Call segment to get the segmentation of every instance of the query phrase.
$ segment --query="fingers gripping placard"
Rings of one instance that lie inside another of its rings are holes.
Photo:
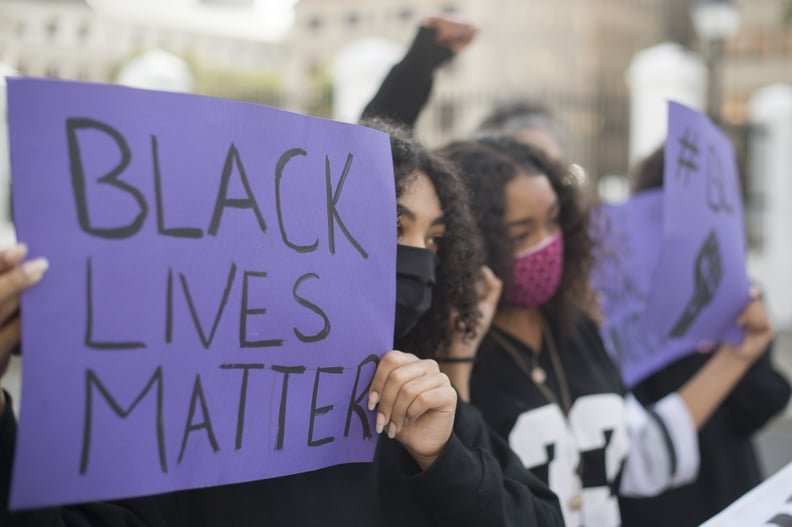
[[[24,387],[11,504],[19,508],[131,496],[280,476],[347,462],[372,460],[374,447],[373,418],[365,408],[366,390],[379,358],[392,344],[395,276],[395,194],[388,137],[380,132],[242,103],[108,86],[12,79],[8,87],[14,207],[19,238],[52,264],[45,280],[23,298]]]

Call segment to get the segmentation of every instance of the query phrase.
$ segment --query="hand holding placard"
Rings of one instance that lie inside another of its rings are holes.
[[[0,382],[5,373],[12,354],[19,352],[21,326],[19,316],[20,293],[36,284],[41,280],[49,265],[46,259],[40,258],[22,263],[27,253],[27,247],[23,244],[18,244],[10,247],[0,252]],[[5,410],[5,395],[0,391],[0,416]]]
[[[452,387],[448,377],[440,372],[437,362],[430,360],[421,360],[413,355],[394,350],[383,357],[372,381],[369,393],[369,409],[377,408],[376,429],[378,433],[385,431],[391,439],[397,439],[405,448],[422,469],[428,468],[441,452],[452,432],[457,401],[456,391]]]

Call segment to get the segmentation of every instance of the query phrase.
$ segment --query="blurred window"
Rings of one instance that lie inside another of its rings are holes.
[[[438,106],[438,127],[441,133],[450,133],[454,127],[456,119],[456,107],[453,102],[454,101],[442,101]]]
[[[398,19],[404,22],[407,22],[412,20],[414,16],[414,12],[412,9],[408,8],[404,8],[398,11]]]
[[[307,24],[309,28],[313,31],[318,31],[322,28],[323,24],[321,17],[317,16],[313,16],[308,20]]]
[[[81,23],[78,29],[78,37],[80,42],[85,42],[89,38],[91,30],[89,23],[86,21]]]
[[[355,27],[359,25],[360,20],[360,16],[356,13],[348,13],[345,18],[345,22],[348,27]]]
[[[749,129],[748,165],[752,169],[745,179],[745,210],[746,232],[749,247],[758,251],[762,251],[765,245],[766,212],[767,190],[766,176],[768,152],[769,147],[768,143],[767,132],[763,127],[754,126]]]
[[[46,29],[47,35],[50,40],[54,39],[58,31],[58,23],[57,19],[52,18],[47,24]]]

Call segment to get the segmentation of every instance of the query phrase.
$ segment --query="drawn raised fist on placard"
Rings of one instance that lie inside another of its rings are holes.
[[[722,257],[716,232],[712,230],[707,237],[698,252],[694,266],[694,288],[693,295],[682,314],[672,328],[670,336],[676,338],[683,337],[704,308],[712,301],[722,281]]]

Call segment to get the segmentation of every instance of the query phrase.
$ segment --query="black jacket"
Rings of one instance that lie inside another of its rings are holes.
[[[373,117],[383,118],[409,128],[414,127],[419,115],[429,98],[433,84],[434,72],[439,66],[453,57],[453,51],[434,42],[434,31],[421,26],[410,48],[402,60],[393,67],[383,81],[377,93],[364,109],[361,119]]]
[[[476,409],[464,403],[459,404],[455,418],[454,433],[441,455],[430,468],[422,472],[399,444],[382,436],[378,445],[375,462],[341,465],[303,474],[239,484],[185,491],[105,503],[94,503],[11,514],[7,509],[9,485],[16,429],[9,398],[8,409],[0,419],[0,525],[4,527],[90,527],[155,527],[338,526],[518,526],[563,526],[557,499],[542,483],[527,472],[505,443],[491,432]]]
[[[494,430],[508,440],[513,450],[519,455],[525,466],[557,492],[565,507],[575,495],[582,496],[585,505],[578,513],[567,509],[570,519],[592,527],[619,524],[617,495],[622,465],[628,453],[627,443],[621,439],[626,435],[624,399],[625,391],[618,370],[605,350],[595,324],[589,318],[581,317],[570,332],[552,330],[570,397],[571,410],[567,416],[562,407],[561,389],[547,341],[543,341],[537,362],[546,374],[546,384],[558,401],[552,401],[535,385],[517,365],[501,343],[503,338],[530,363],[533,351],[509,334],[493,327],[481,345],[471,384],[471,400],[481,411]],[[586,440],[592,445],[582,446]]]
[[[698,480],[688,485],[670,490],[656,497],[639,499],[621,499],[623,525],[645,527],[673,525],[679,527],[699,525],[756,485],[762,480],[750,438],[773,416],[784,409],[790,397],[790,384],[772,367],[770,351],[756,362],[699,432],[700,466]],[[709,359],[708,355],[694,354],[677,361],[644,380],[632,389],[642,403],[649,404],[676,390],[690,379]]]

